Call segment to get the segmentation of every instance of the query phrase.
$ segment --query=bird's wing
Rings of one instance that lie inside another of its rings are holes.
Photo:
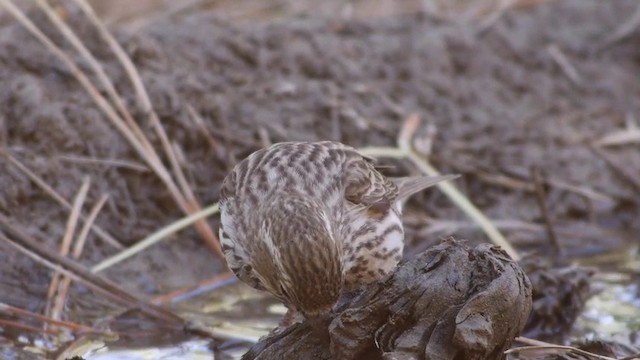
[[[458,177],[460,175],[422,176],[389,178],[381,174],[378,170],[373,159],[366,157],[360,157],[360,159],[352,162],[347,166],[346,175],[346,183],[345,198],[352,203],[366,206],[370,210],[384,212],[390,208],[396,202],[404,203],[411,195],[444,181],[450,180]]]
[[[374,160],[370,158],[360,156],[360,158],[350,162],[345,171],[345,198],[352,203],[362,205],[375,212],[386,212],[392,205],[398,195],[398,188],[396,184],[386,177],[381,174],[375,167]]]
[[[238,202],[236,198],[237,176],[237,171],[234,169],[224,180],[221,186],[219,203],[221,220],[219,234],[219,239],[228,267],[240,280],[257,289],[264,290],[264,286],[258,278],[252,268],[251,263],[251,259],[245,245],[247,234],[246,228],[247,224],[245,220],[246,216],[244,209]]]
[[[422,176],[404,177],[388,178],[398,187],[398,192],[397,201],[405,201],[412,195],[427,188],[435,185],[441,182],[453,179],[459,177],[459,175],[442,175],[438,176]]]

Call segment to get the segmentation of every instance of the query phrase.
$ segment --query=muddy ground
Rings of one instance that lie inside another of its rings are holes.
[[[231,23],[210,12],[190,12],[161,17],[134,32],[112,29],[140,71],[155,108],[177,149],[193,189],[202,205],[216,202],[220,182],[234,163],[263,145],[266,138],[273,142],[288,140],[338,140],[357,147],[394,144],[403,120],[415,112],[424,119],[423,135],[430,124],[436,128],[431,161],[442,172],[464,174],[455,184],[503,230],[518,249],[546,253],[551,251],[532,181],[531,168],[539,169],[546,184],[546,203],[555,232],[569,259],[598,253],[639,241],[639,142],[605,147],[606,157],[591,148],[597,140],[637,123],[640,109],[640,30],[612,42],[607,41],[638,6],[635,1],[555,0],[521,10],[510,10],[489,27],[436,19],[422,14],[397,15],[374,19],[294,19],[284,22]],[[110,198],[96,222],[124,244],[131,244],[183,215],[168,192],[103,115],[67,69],[46,48],[5,14],[0,29],[0,144],[66,198],[72,200],[86,175],[92,179],[87,203],[93,205],[103,193]],[[105,272],[106,276],[138,294],[153,295],[190,285],[223,269],[194,230],[188,230]],[[12,164],[0,156],[0,211],[12,218],[46,246],[57,248],[69,214]],[[409,254],[449,235],[484,242],[486,237],[442,194],[431,190],[413,198],[407,213]],[[51,272],[0,241],[0,301],[42,312]],[[67,19],[104,66],[133,109],[137,104],[129,82],[108,48],[85,19],[70,6]],[[103,300],[77,285],[68,305],[76,322],[101,316]],[[81,261],[89,267],[116,251],[91,234]],[[29,16],[60,45],[64,41],[39,11],[30,11]],[[416,171],[408,164],[387,160],[390,175]],[[137,112],[138,121],[158,146],[146,116]],[[88,158],[134,162],[125,164],[87,162]],[[206,133],[195,123],[190,108],[204,120]],[[88,71],[78,55],[71,56]],[[217,217],[208,221],[217,230]]]

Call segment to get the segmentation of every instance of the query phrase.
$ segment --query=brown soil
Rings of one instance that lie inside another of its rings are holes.
[[[220,181],[235,162],[262,146],[261,132],[272,141],[334,139],[354,146],[393,145],[403,120],[413,112],[438,129],[434,141],[432,161],[442,172],[464,174],[456,183],[492,220],[517,220],[537,227],[514,227],[504,232],[521,250],[551,251],[535,193],[531,190],[531,168],[539,168],[546,182],[546,205],[562,247],[569,256],[599,252],[637,241],[640,191],[636,184],[590,148],[590,144],[607,134],[624,129],[627,121],[640,111],[640,31],[611,44],[605,43],[622,21],[635,11],[636,1],[571,0],[546,3],[520,11],[509,11],[489,28],[434,19],[419,14],[350,21],[301,19],[277,23],[237,24],[220,20],[214,13],[180,14],[152,22],[135,33],[113,30],[140,71],[156,109],[171,139],[181,151],[183,166],[201,204],[216,202]],[[122,136],[107,121],[63,64],[19,25],[5,19],[0,30],[0,144],[66,198],[72,200],[85,175],[92,179],[87,203],[94,204],[103,193],[111,197],[96,222],[125,244],[131,244],[183,215],[162,184],[150,171],[138,168],[81,162],[77,157],[142,162]],[[223,269],[192,229],[104,272],[106,276],[137,293],[157,294],[194,283]],[[0,157],[0,209],[49,247],[58,247],[68,213],[5,159]],[[51,272],[0,241],[0,301],[40,312],[43,308]],[[427,218],[468,222],[465,215],[436,190],[413,198],[407,215],[411,248],[420,250],[450,232],[430,233]],[[83,17],[71,8],[67,18],[103,65],[134,110],[136,102],[129,82],[108,48]],[[77,318],[101,316],[102,302],[77,285],[69,305]],[[630,174],[640,174],[638,143],[607,148],[608,157]],[[91,234],[81,262],[89,266],[116,251]],[[29,15],[59,44],[65,43],[41,14],[33,10]],[[485,241],[478,228],[454,228],[457,237]],[[193,120],[189,108],[201,116],[213,141],[209,141]],[[138,111],[137,120],[157,145],[147,118]],[[571,66],[560,66],[549,47],[556,46]],[[392,174],[411,171],[411,166],[393,162]],[[499,174],[515,180],[506,185],[495,180]],[[586,189],[603,196],[585,196]],[[211,226],[217,230],[217,218],[211,218]],[[585,191],[567,189],[563,182]],[[72,57],[88,71],[79,56]],[[570,78],[574,68],[579,78]]]

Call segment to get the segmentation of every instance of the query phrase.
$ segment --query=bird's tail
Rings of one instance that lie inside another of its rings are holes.
[[[398,188],[398,195],[397,200],[403,203],[411,196],[416,193],[441,182],[457,178],[460,175],[442,175],[440,176],[426,176],[404,177],[390,178],[393,183],[395,183]]]

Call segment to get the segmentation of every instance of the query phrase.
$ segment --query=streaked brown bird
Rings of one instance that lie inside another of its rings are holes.
[[[220,192],[221,227],[219,237],[228,266],[240,280],[257,289],[268,291],[279,299],[291,310],[296,310],[310,320],[326,316],[336,303],[343,290],[350,291],[382,277],[392,271],[402,257],[404,234],[401,218],[401,209],[404,202],[410,195],[454,176],[391,178],[383,176],[376,168],[373,159],[361,155],[356,149],[337,142],[324,141],[320,142],[283,142],[257,151],[239,163],[224,180]]]

